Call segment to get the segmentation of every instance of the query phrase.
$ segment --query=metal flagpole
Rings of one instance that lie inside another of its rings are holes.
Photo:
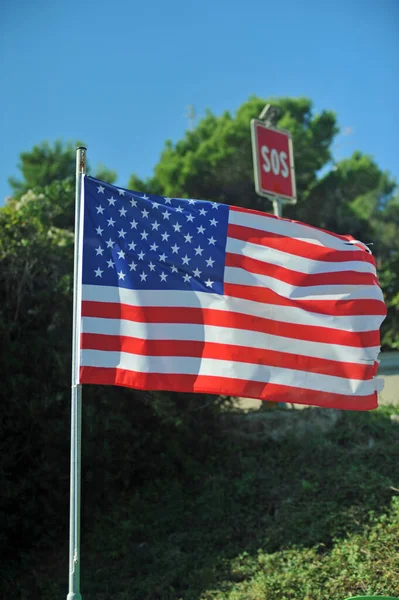
[[[81,280],[82,222],[83,204],[82,200],[84,175],[86,170],[86,147],[79,147],[76,151],[76,177],[75,200],[75,229],[74,262],[73,316],[72,368],[71,395],[71,443],[70,466],[70,534],[69,557],[69,592],[66,600],[81,600],[80,587],[80,513],[81,491],[81,420],[82,388],[79,382],[78,364],[80,333]]]

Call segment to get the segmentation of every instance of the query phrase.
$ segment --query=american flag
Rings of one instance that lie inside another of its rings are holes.
[[[372,409],[377,406],[377,357],[380,350],[379,327],[387,312],[376,274],[375,260],[365,245],[349,236],[341,236],[299,223],[259,212],[207,201],[153,196],[116,187],[87,176],[84,180],[83,245],[79,299],[79,382],[127,386],[139,389],[208,393],[358,410]]]

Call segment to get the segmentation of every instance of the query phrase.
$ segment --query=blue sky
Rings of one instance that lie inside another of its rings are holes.
[[[184,0],[154,1],[116,0],[109,2],[67,0],[14,0],[2,3],[0,10],[0,72],[2,93],[0,99],[0,204],[9,192],[7,176],[16,175],[19,153],[44,140],[82,140],[88,145],[89,159],[93,166],[102,163],[118,171],[118,183],[125,186],[132,171],[143,177],[150,175],[166,139],[178,140],[187,129],[186,106],[192,103],[200,117],[208,107],[217,115],[226,109],[234,111],[252,94],[260,96],[309,96],[314,102],[315,110],[334,109],[342,128],[351,127],[350,134],[338,137],[334,153],[339,160],[357,149],[374,156],[380,166],[388,170],[399,180],[399,161],[397,148],[399,133],[399,2],[395,0],[338,0],[326,3],[314,0],[284,0],[279,2],[222,0]]]

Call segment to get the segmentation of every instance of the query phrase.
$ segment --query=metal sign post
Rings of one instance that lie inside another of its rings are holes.
[[[272,201],[275,215],[281,218],[283,203],[296,204],[296,192],[293,147],[291,135],[288,131],[275,128],[272,124],[276,117],[277,110],[268,104],[262,111],[258,119],[252,119],[251,126],[254,172],[255,187],[257,194]]]

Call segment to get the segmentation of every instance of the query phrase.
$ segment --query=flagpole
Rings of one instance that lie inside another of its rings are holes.
[[[81,425],[82,387],[79,383],[78,363],[80,334],[80,320],[81,256],[82,216],[83,204],[82,200],[84,175],[86,170],[86,147],[79,147],[76,151],[76,177],[75,200],[75,228],[74,261],[73,315],[72,334],[73,338],[72,345],[72,370],[71,393],[71,440],[70,463],[70,529],[69,552],[69,590],[66,600],[81,600],[80,587],[80,515],[81,493]]]

